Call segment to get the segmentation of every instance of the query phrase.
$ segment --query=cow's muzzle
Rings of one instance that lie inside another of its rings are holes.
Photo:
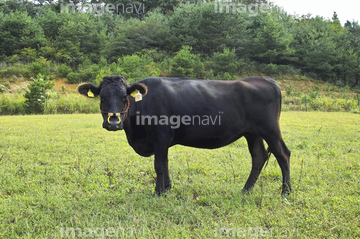
[[[121,117],[121,113],[107,113],[107,118],[106,122],[104,119],[103,128],[104,128],[110,131],[115,131],[124,129],[123,128],[123,123]]]
[[[103,127],[104,128],[110,131],[114,131],[121,130],[124,128],[124,124],[122,123],[126,120],[128,113],[129,108],[130,106],[130,102],[128,98],[127,103],[127,104],[124,110],[119,113],[108,112],[101,110],[102,113],[104,118]]]

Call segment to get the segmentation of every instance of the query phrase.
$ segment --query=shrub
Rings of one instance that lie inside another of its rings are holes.
[[[16,76],[18,77],[23,76],[27,76],[29,75],[28,71],[29,72],[26,65],[20,63],[16,63],[8,66],[5,64],[4,65],[0,71],[0,76],[3,77],[9,77]]]
[[[44,106],[48,97],[46,94],[46,90],[51,89],[54,85],[54,83],[49,81],[50,80],[43,80],[41,75],[38,75],[37,79],[28,86],[29,90],[24,95],[25,99],[26,97],[25,104],[25,109],[26,113],[43,113],[44,111]]]
[[[319,89],[319,86],[314,86],[312,89],[312,91],[317,92],[315,91],[319,91],[320,87]]]
[[[1,85],[0,83],[0,93],[2,93],[6,91],[7,91],[7,87],[5,85]]]
[[[283,96],[282,102],[283,104],[294,105],[300,105],[301,103],[301,99],[299,97],[289,96],[291,97],[286,96],[284,98]]]
[[[308,105],[310,109],[320,111],[327,111],[331,112],[331,111],[335,112],[342,111],[349,111],[353,108],[353,104],[351,100],[343,99],[334,99],[327,97],[317,97],[319,98],[311,99],[311,100]]]
[[[308,103],[312,101],[312,98],[310,96],[306,95],[305,95],[301,97],[301,103]]]
[[[0,115],[8,115],[21,114],[25,114],[24,104],[25,100],[24,96],[19,94],[1,94],[0,97]]]
[[[303,94],[301,93],[303,92],[296,90],[290,94],[294,95],[293,96],[299,97]]]
[[[290,84],[291,85],[286,86],[285,89],[287,95],[291,95],[292,91],[294,90],[294,86]]]
[[[89,99],[78,94],[64,94],[66,95],[62,95],[58,98],[50,98],[47,103],[44,112],[47,113],[61,113],[65,114],[74,113],[98,113],[99,111],[99,106],[97,101]]]
[[[231,75],[227,72],[225,72],[221,79],[224,80],[236,80],[236,76],[232,75]]]
[[[293,66],[285,65],[269,64],[264,67],[263,65],[260,67],[264,68],[260,70],[266,74],[271,75],[282,75],[280,74],[286,75],[284,74],[292,75],[296,75],[300,73],[300,71],[299,70],[292,67]]]
[[[20,56],[23,61],[27,62],[31,62],[35,60],[37,55],[36,49],[32,49],[31,47],[27,48],[23,48],[20,53]]]
[[[209,80],[215,79],[214,73],[212,69],[210,69],[206,74],[205,78],[207,79],[211,79]]]
[[[15,63],[19,61],[20,60],[20,56],[16,54],[12,55],[9,59],[8,62],[13,63]]]
[[[111,72],[104,69],[101,69],[99,73],[96,77],[95,82],[98,86],[99,85],[103,78],[104,77],[111,74]]]
[[[204,66],[202,62],[200,61],[200,57],[191,53],[192,48],[188,46],[183,46],[183,47],[176,55],[172,60],[171,62],[170,73],[171,76],[184,77],[203,78],[205,75]]]
[[[268,66],[267,64],[263,70],[265,74],[272,75],[277,75],[279,73],[278,70],[278,66],[275,64],[268,64]]]
[[[350,111],[352,106],[352,102],[350,100],[346,99],[338,99],[337,102],[341,108],[348,112],[349,111]]]
[[[321,102],[320,100],[316,98],[317,99],[314,99],[311,101],[309,103],[310,108],[316,111],[319,110],[321,110]]]
[[[50,64],[51,62],[42,57],[40,57],[35,61],[27,65],[27,75],[24,76],[31,77],[35,77],[40,74],[43,76],[48,77],[50,76]]]
[[[132,54],[134,55],[124,56],[123,57],[118,59],[116,71],[117,73],[123,75],[129,82],[134,81],[142,78],[147,75],[144,71],[144,69],[145,65],[151,61],[150,59],[146,59],[146,57],[139,56],[138,54]]]
[[[128,82],[132,82],[150,76],[160,76],[161,71],[154,62],[152,57],[148,54],[144,55],[135,54],[126,56],[119,58],[117,63],[112,63],[108,69],[101,69],[100,74],[101,76],[102,72],[111,72],[114,74],[118,74],[122,75],[126,78]]]
[[[88,82],[95,83],[96,79],[96,76],[99,74],[100,68],[97,64],[93,64],[82,68],[79,68],[77,77],[77,82],[73,82],[75,83]]]
[[[72,69],[68,66],[64,64],[62,64],[58,67],[57,72],[57,76],[62,78],[66,78],[68,75],[68,74],[72,72]]]
[[[314,99],[319,97],[320,95],[318,91],[313,91],[315,92],[311,92],[309,95],[311,99],[312,97]]]
[[[67,82],[71,84],[75,84],[80,82],[79,79],[78,74],[73,72],[71,72],[67,75],[66,79],[67,77]]]
[[[72,72],[70,72],[67,76],[68,82],[71,83],[76,84],[74,83],[88,82],[95,83],[96,79],[96,77],[99,73],[100,69],[98,65],[96,64],[91,64],[93,65],[89,65],[80,67],[79,66],[78,73],[72,74]]]
[[[235,53],[235,49],[231,50],[231,52],[228,48],[224,48],[223,53],[218,52],[214,53],[213,58],[213,62],[214,62],[213,66],[214,74],[224,75],[225,72],[227,72],[231,75],[235,75],[237,72],[238,67],[237,62],[236,54]]]

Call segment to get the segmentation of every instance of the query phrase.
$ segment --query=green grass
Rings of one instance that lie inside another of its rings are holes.
[[[284,140],[292,151],[291,164],[291,178],[294,192],[286,199],[280,197],[281,173],[275,158],[271,157],[268,165],[262,173],[252,193],[243,195],[241,190],[250,172],[251,162],[245,140],[241,139],[229,146],[215,150],[206,150],[177,146],[170,149],[170,173],[174,188],[163,197],[153,196],[155,177],[153,166],[153,157],[145,158],[138,156],[127,143],[124,132],[108,132],[101,127],[102,120],[99,114],[19,116],[1,116],[0,135],[0,238],[70,238],[72,228],[76,236],[95,238],[204,238],[226,238],[226,232],[231,236],[260,238],[264,236],[290,238],[355,238],[360,236],[360,160],[360,139],[360,114],[313,112],[282,112],[281,123]]]

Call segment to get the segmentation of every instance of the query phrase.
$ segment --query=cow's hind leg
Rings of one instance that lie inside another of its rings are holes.
[[[284,142],[281,136],[280,130],[276,132],[278,133],[270,133],[263,137],[269,146],[270,149],[276,158],[281,169],[282,174],[283,178],[282,191],[282,196],[286,196],[291,192],[290,173],[290,158],[291,152],[287,147]]]
[[[246,134],[245,137],[247,141],[249,150],[252,158],[252,168],[250,174],[246,183],[243,189],[243,192],[246,192],[252,189],[257,180],[260,173],[265,163],[268,159],[268,155],[265,149],[264,145],[263,140],[259,135],[255,134]]]

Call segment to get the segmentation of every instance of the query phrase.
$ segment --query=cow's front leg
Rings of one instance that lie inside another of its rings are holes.
[[[167,190],[171,188],[171,181],[169,176],[168,163],[168,148],[167,144],[164,144],[160,142],[158,142],[158,143],[154,145],[155,157],[154,165],[157,176],[156,182],[155,193],[159,195]]]

